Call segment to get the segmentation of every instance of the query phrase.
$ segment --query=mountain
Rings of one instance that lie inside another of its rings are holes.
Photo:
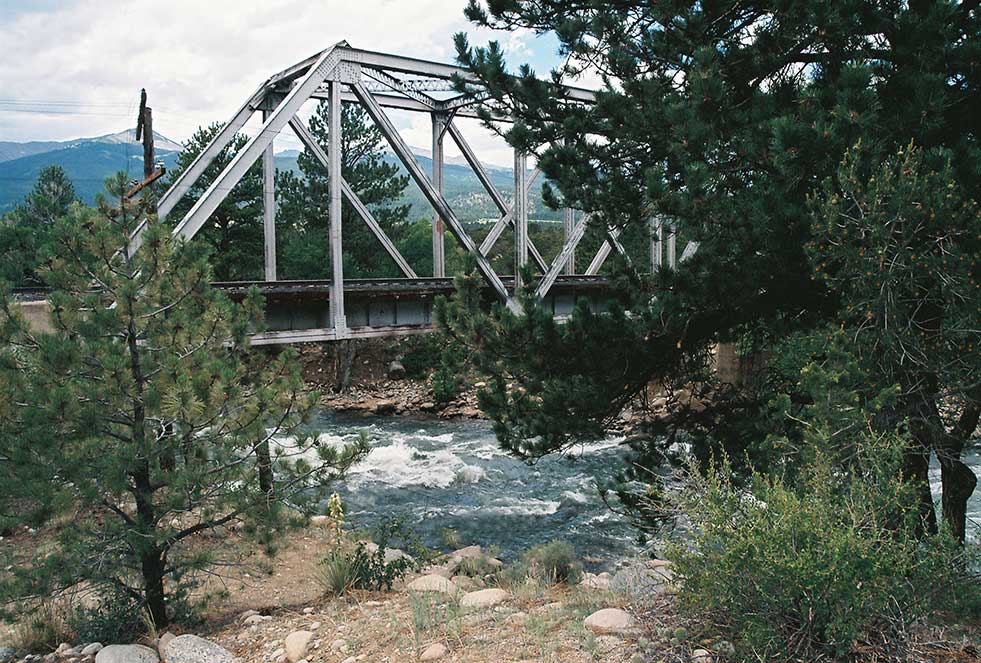
[[[446,165],[457,165],[469,168],[469,164],[463,156],[450,156],[444,155],[444,169]],[[505,171],[510,174],[514,168],[508,166],[503,166],[480,161],[481,165],[488,171]],[[432,160],[432,151],[429,149],[410,146],[411,151],[418,157],[423,157]]]
[[[57,150],[65,147],[66,143],[62,142],[48,141],[34,141],[23,143],[0,141],[0,162],[4,162],[36,154]]]
[[[75,186],[77,196],[84,202],[92,204],[96,194],[103,191],[105,178],[119,171],[125,171],[131,179],[143,179],[143,160],[142,147],[129,142],[111,142],[81,141],[59,149],[32,154],[0,163],[0,213],[10,210],[20,203],[31,190],[41,170],[48,166],[57,165],[62,167]],[[156,152],[157,161],[163,163],[166,168],[174,168],[178,152],[160,150]]]
[[[103,136],[58,142],[0,143],[0,213],[8,211],[20,203],[30,191],[41,169],[51,165],[60,165],[73,181],[78,196],[83,202],[92,204],[96,194],[102,191],[105,178],[123,169],[133,179],[140,179],[142,175],[142,146],[133,140],[134,132],[129,130]],[[499,212],[477,178],[461,158],[447,160],[444,166],[444,195],[461,221],[469,223],[498,218]],[[410,205],[410,219],[428,218],[433,215],[432,208],[419,188],[411,180],[401,203]],[[493,183],[509,204],[513,187],[512,169],[484,163]],[[560,219],[560,214],[543,207],[540,193],[543,178],[539,177],[530,190],[529,214],[532,218],[553,220]],[[155,133],[156,157],[169,169],[173,169],[181,145]],[[295,150],[285,150],[276,154],[275,161],[278,170],[290,170],[299,174],[297,158],[301,152]],[[419,148],[412,149],[426,174],[431,172],[432,162],[429,151]],[[386,152],[383,159],[399,166],[402,173],[407,173],[394,155]]]
[[[495,220],[500,216],[500,212],[468,165],[462,165],[445,161],[443,169],[443,194],[453,211],[461,221],[468,223]],[[538,176],[529,190],[529,217],[538,220],[558,220],[562,218],[560,212],[548,209],[541,200],[541,191],[544,178]],[[420,189],[411,180],[403,196],[402,203],[411,205],[410,219],[433,217],[432,207]],[[484,165],[490,179],[507,204],[511,205],[514,184],[512,170],[498,166]],[[416,152],[416,159],[426,174],[432,173],[432,158]],[[385,153],[385,160],[398,166],[403,174],[407,173],[400,162],[393,154]]]
[[[81,138],[64,141],[33,141],[24,143],[5,141],[0,141],[0,163],[32,155],[55,151],[89,143],[130,144],[139,145],[135,140],[135,129],[131,129],[120,132],[91,138]],[[154,143],[156,152],[179,151],[183,146],[154,131]]]

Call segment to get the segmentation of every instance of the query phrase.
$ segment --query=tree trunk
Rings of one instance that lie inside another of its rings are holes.
[[[933,534],[937,532],[938,528],[935,508],[929,480],[929,468],[930,448],[921,444],[914,443],[914,448],[909,449],[906,455],[906,475],[917,487],[920,500],[920,520],[921,524],[920,535]]]
[[[355,339],[336,341],[335,346],[336,371],[335,378],[335,391],[342,394],[349,386],[352,366],[355,360],[357,347]]]
[[[966,395],[967,402],[958,421],[949,434],[944,437],[945,444],[935,450],[940,463],[942,487],[942,509],[943,519],[959,542],[964,543],[966,535],[967,504],[977,485],[977,478],[972,471],[961,459],[964,448],[975,433],[981,416],[981,404],[977,403],[981,395],[981,388],[976,388]]]
[[[958,458],[948,453],[940,453],[939,457],[941,470],[942,490],[942,508],[943,522],[949,527],[952,534],[961,544],[965,542],[967,504],[977,485],[977,479],[972,470]]]
[[[272,466],[268,441],[264,441],[257,446],[256,450],[258,470],[258,478],[260,490],[266,497],[267,501],[267,506],[272,503],[273,483],[273,479]]]
[[[131,398],[132,412],[131,432],[136,454],[129,472],[133,482],[132,492],[136,505],[136,523],[127,523],[131,549],[141,566],[146,604],[155,628],[159,629],[168,626],[164,585],[165,564],[164,555],[156,540],[159,515],[153,501],[155,489],[151,479],[151,469],[157,450],[152,442],[146,437],[146,407],[143,399],[146,380],[143,372],[138,339],[138,328],[133,313],[136,309],[131,293],[128,310],[130,314],[127,324],[126,344],[135,391]],[[127,250],[125,256],[130,276],[134,281],[136,272],[132,265],[132,257]]]
[[[159,630],[169,625],[169,617],[167,613],[164,586],[164,580],[165,564],[162,554],[153,547],[144,551],[141,557],[141,569],[144,581],[146,605],[155,628]]]

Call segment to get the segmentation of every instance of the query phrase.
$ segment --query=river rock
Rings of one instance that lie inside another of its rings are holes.
[[[454,585],[452,581],[441,575],[431,574],[422,576],[409,583],[406,587],[407,590],[418,592],[435,592],[450,595],[454,595],[458,592],[458,588]]]
[[[464,559],[473,559],[480,558],[483,554],[481,546],[477,545],[472,545],[457,550],[452,553],[450,557]]]
[[[406,370],[401,361],[395,360],[388,365],[387,374],[388,378],[392,380],[400,380],[406,378]]]
[[[598,575],[594,575],[590,573],[586,573],[584,578],[580,583],[580,587],[585,589],[606,590],[610,588],[610,581],[609,577]]]
[[[584,626],[594,633],[604,635],[612,634],[617,635],[628,633],[635,626],[634,618],[628,613],[620,609],[612,608],[606,608],[593,613],[584,620]]]
[[[462,597],[460,604],[463,607],[480,608],[486,608],[495,606],[505,601],[509,596],[507,591],[497,588],[493,588],[471,592]]]
[[[373,409],[375,414],[380,415],[388,415],[395,414],[398,408],[397,402],[386,400],[381,400],[376,402]]]
[[[80,652],[82,656],[95,656],[104,646],[98,642],[94,642],[89,644],[82,648]],[[0,661],[3,661],[2,656],[0,656]]]
[[[301,630],[292,632],[285,638],[284,645],[286,650],[287,658],[294,663],[303,659],[314,636],[310,631]]]
[[[162,648],[164,663],[233,663],[235,656],[217,644],[195,635],[185,634],[173,638]]]
[[[459,575],[451,577],[451,581],[462,591],[470,591],[475,589],[478,587],[475,579],[468,576]]]
[[[8,663],[15,660],[17,652],[15,648],[8,646],[0,646],[0,663]]]
[[[164,653],[167,646],[176,636],[172,633],[168,632],[164,632],[156,641],[156,647],[157,651],[161,658],[164,658]]]
[[[414,564],[414,558],[410,555],[402,550],[394,548],[385,548],[383,555],[384,563],[390,564],[395,561],[407,559],[409,563]],[[379,545],[369,540],[358,542],[363,545],[366,552],[373,556],[379,551]]]
[[[156,652],[148,647],[140,645],[110,645],[101,649],[95,657],[95,663],[158,663],[159,658]]]
[[[439,659],[446,655],[447,651],[446,646],[441,643],[434,643],[425,650],[420,657],[420,661],[434,661]]]

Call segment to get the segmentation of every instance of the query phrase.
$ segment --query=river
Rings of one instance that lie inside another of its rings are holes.
[[[373,450],[336,487],[344,502],[348,521],[356,528],[371,528],[387,517],[402,517],[428,546],[442,547],[444,527],[457,531],[462,545],[477,544],[496,547],[504,559],[512,558],[531,545],[557,539],[569,540],[581,554],[613,561],[633,551],[636,533],[623,518],[610,510],[599,497],[595,480],[609,478],[622,466],[618,439],[606,440],[580,448],[575,457],[548,457],[531,466],[500,451],[489,422],[476,420],[450,420],[342,415],[323,411],[310,424],[311,431],[326,437],[332,444],[354,439],[362,430],[368,434]]]
[[[621,466],[623,452],[616,437],[579,448],[574,457],[548,457],[531,466],[501,452],[490,425],[487,421],[424,419],[346,415],[322,411],[313,420],[308,429],[335,444],[367,432],[373,449],[335,488],[345,502],[348,520],[354,527],[370,529],[387,517],[402,517],[429,547],[443,547],[443,528],[457,530],[462,545],[477,544],[499,548],[502,558],[512,558],[534,544],[562,538],[574,544],[581,555],[612,561],[637,550],[634,541],[636,534],[624,518],[611,511],[598,496],[595,482],[610,479]],[[976,491],[969,506],[969,517],[973,520],[972,537],[977,540],[977,529],[981,524],[981,491]],[[981,457],[974,453],[965,459],[981,478]],[[935,492],[939,491],[939,470],[935,467],[931,475]]]

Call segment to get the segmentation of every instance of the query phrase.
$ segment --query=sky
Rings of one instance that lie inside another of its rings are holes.
[[[146,87],[157,133],[179,142],[187,139],[198,126],[226,120],[266,77],[343,39],[354,47],[452,63],[454,58],[452,34],[465,30],[475,45],[497,38],[514,64],[527,62],[542,75],[557,62],[556,39],[527,32],[494,33],[476,28],[463,17],[464,0],[93,0],[0,0],[0,39],[6,55],[0,60],[0,141],[63,140],[118,132],[134,125],[140,88]],[[461,128],[483,161],[510,166],[512,156],[503,141],[472,122]],[[428,115],[396,112],[392,118],[410,145],[428,147],[432,141]],[[277,151],[301,147],[286,129],[276,143]]]

